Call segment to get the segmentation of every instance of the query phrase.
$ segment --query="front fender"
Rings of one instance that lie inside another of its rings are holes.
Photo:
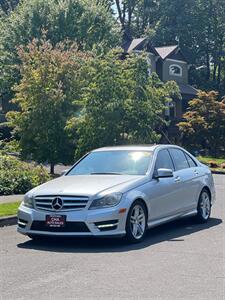
[[[145,203],[148,211],[147,211],[149,216],[150,206],[149,200],[148,202],[147,200],[147,195],[143,192],[139,190],[130,190],[130,191],[126,193],[125,197],[124,201],[125,199],[126,206],[130,208],[133,202],[138,199],[142,199]]]

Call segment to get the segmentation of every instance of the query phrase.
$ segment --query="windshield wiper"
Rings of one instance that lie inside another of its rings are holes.
[[[123,175],[121,173],[111,172],[94,172],[89,174],[93,175]]]

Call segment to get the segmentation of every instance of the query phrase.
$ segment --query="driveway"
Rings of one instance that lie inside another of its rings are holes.
[[[129,245],[124,240],[102,239],[69,239],[51,240],[40,242],[34,242],[23,236],[16,233],[16,226],[11,226],[0,229],[0,274],[1,278],[0,293],[0,299],[93,299],[194,299],[199,300],[204,299],[225,299],[225,227],[223,221],[225,217],[225,175],[215,175],[217,200],[212,212],[212,217],[207,224],[194,224],[191,219],[181,220],[155,228],[149,231],[144,242],[137,245]]]

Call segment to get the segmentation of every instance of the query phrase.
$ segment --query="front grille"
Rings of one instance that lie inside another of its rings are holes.
[[[64,227],[50,227],[45,225],[47,224],[43,221],[33,221],[32,225],[31,226],[31,230],[37,231],[58,232],[90,232],[90,231],[87,226],[84,222],[66,222],[66,223]]]
[[[36,209],[38,209],[48,211],[58,211],[81,210],[85,208],[88,202],[89,198],[85,196],[69,196],[51,195],[46,195],[42,196],[36,196],[34,200]],[[61,198],[63,203],[62,207],[59,209],[57,209],[57,210],[52,207],[52,201],[56,198]]]

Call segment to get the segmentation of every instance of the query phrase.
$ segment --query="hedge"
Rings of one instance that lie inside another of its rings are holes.
[[[50,176],[46,170],[43,166],[36,166],[32,163],[23,162],[16,158],[11,156],[5,155],[0,152],[0,195],[23,194],[34,187],[47,181],[50,180]]]

